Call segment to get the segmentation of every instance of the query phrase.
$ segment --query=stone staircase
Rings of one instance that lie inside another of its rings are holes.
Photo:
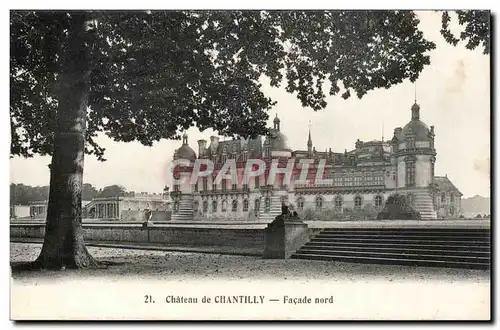
[[[189,194],[183,194],[180,196],[179,207],[178,212],[172,214],[172,221],[192,221],[193,219],[193,196]]]
[[[323,230],[294,253],[291,257],[297,259],[327,260],[360,263],[387,264],[462,268],[489,269],[491,260],[490,253],[490,229],[463,229],[443,228],[331,228]]]
[[[437,219],[437,213],[434,209],[434,206],[432,198],[428,190],[416,190],[411,192],[414,198],[413,205],[415,211],[419,212],[422,220]]]
[[[264,222],[269,223],[273,221],[276,217],[277,216],[281,214],[281,198],[285,195],[281,193],[276,191],[277,192],[273,192],[273,194],[271,197],[270,210],[267,212],[264,210],[260,213],[259,218],[259,222]],[[266,204],[264,204],[260,207],[264,208]]]

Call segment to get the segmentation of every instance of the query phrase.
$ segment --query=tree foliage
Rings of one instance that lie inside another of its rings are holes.
[[[447,11],[442,14],[442,26],[441,33],[447,42],[455,46],[461,41],[466,41],[465,48],[472,50],[482,46],[484,54],[490,54],[490,36],[491,16],[490,11],[484,10],[457,10],[455,12],[457,16],[459,26],[463,28],[458,37],[453,34],[450,29],[450,25],[451,17]]]
[[[28,205],[33,202],[37,202],[44,201],[48,200],[49,186],[38,186],[34,187],[22,184],[16,184],[12,183],[10,186],[10,205]]]
[[[125,188],[119,185],[110,185],[112,186],[107,186],[100,190],[99,191],[96,196],[99,197],[114,197],[121,196],[126,192]]]
[[[348,97],[353,94],[359,97],[376,88],[388,88],[407,79],[414,81],[429,62],[428,51],[435,47],[418,29],[418,19],[412,11],[169,11],[138,12],[92,11],[95,34],[88,44],[92,50],[85,151],[103,160],[104,151],[95,141],[97,132],[103,132],[116,141],[138,141],[147,146],[163,138],[178,139],[181,131],[195,125],[200,129],[213,128],[222,135],[247,136],[266,133],[267,111],[276,103],[261,91],[261,77],[266,76],[273,86],[284,86],[288,92],[295,94],[304,106],[318,110],[326,107],[326,94]],[[35,154],[52,155],[60,88],[61,56],[67,47],[67,31],[73,13],[60,11],[12,11],[10,23],[10,75],[11,89],[10,106],[12,141],[11,154],[29,157]],[[326,81],[330,84],[329,91],[324,91]]]
[[[49,197],[49,186],[37,186],[35,187],[27,185],[21,184],[16,184],[12,183],[10,186],[10,205],[28,205],[33,202],[47,201]],[[91,200],[98,195],[99,191],[90,183],[84,183],[82,191],[82,200]],[[110,188],[106,187],[101,190],[104,191],[109,191]]]

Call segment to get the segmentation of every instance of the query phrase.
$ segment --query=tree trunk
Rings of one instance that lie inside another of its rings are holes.
[[[52,160],[50,167],[50,189],[44,241],[41,253],[34,263],[46,269],[83,268],[97,267],[98,263],[89,253],[84,243],[81,213],[82,209],[81,198],[83,178],[87,101],[89,89],[91,36],[86,30],[86,15],[82,12],[71,14],[71,25],[68,32],[68,37],[63,54],[63,66],[61,74],[59,102]]]

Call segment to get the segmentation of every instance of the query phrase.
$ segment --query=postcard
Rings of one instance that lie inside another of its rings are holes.
[[[89,10],[10,10],[10,318],[14,321],[39,320],[291,320],[368,321],[491,320],[490,94],[490,10]]]

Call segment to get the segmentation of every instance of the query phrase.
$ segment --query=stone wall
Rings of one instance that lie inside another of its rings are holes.
[[[248,229],[202,228],[191,226],[167,226],[149,227],[149,229],[124,225],[119,226],[117,225],[110,226],[100,225],[83,224],[84,235],[84,239],[89,242],[115,242],[148,243],[148,229],[149,231],[149,242],[165,245],[190,246],[200,246],[233,247],[255,249],[264,249],[264,229]],[[10,238],[43,238],[45,231],[45,224],[10,224]]]

